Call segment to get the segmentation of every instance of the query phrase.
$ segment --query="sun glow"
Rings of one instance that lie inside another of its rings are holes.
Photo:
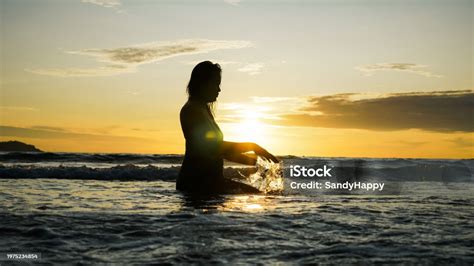
[[[267,126],[259,120],[259,117],[262,117],[262,114],[255,110],[247,110],[239,112],[237,117],[238,122],[227,123],[226,134],[230,140],[234,141],[245,142],[254,142],[259,143],[266,142],[267,134]]]

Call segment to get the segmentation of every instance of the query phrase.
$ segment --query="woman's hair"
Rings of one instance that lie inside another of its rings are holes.
[[[212,63],[211,61],[204,61],[199,63],[193,68],[189,82],[187,86],[187,93],[189,99],[202,99],[205,93],[206,87],[209,81],[217,75],[220,77],[222,72],[220,65],[216,63]],[[207,109],[209,113],[210,113],[212,117],[214,116],[215,102],[207,102]]]
[[[219,64],[208,61],[204,61],[197,64],[192,71],[190,80],[187,86],[187,91],[189,99],[200,99],[205,94],[206,86],[210,80],[218,75],[220,77],[222,70]]]

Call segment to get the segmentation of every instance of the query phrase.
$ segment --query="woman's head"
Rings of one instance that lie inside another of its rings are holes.
[[[222,70],[219,64],[208,61],[203,61],[195,66],[191,74],[191,77],[187,87],[187,91],[189,98],[207,103],[216,101],[218,95],[220,91],[221,74]]]

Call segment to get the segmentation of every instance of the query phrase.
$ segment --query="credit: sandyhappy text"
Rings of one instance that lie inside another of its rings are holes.
[[[290,189],[315,189],[320,190],[324,189],[329,190],[344,190],[351,191],[355,190],[376,191],[383,191],[385,184],[382,182],[358,182],[360,181],[351,182],[347,181],[343,182],[337,182],[327,181],[321,182],[312,180],[303,182],[299,181],[290,181]],[[308,168],[304,166],[296,165],[290,165],[290,177],[306,177],[313,178],[317,177],[322,178],[329,178],[333,177],[331,172],[333,168],[326,165],[322,167],[318,168]]]

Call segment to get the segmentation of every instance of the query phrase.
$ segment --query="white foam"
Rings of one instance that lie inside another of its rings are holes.
[[[245,179],[246,183],[258,189],[262,192],[267,193],[274,193],[283,191],[284,185],[282,167],[282,163],[274,163],[270,161],[260,157],[258,157],[256,167],[257,167],[257,171],[247,177],[243,175],[239,172]]]

